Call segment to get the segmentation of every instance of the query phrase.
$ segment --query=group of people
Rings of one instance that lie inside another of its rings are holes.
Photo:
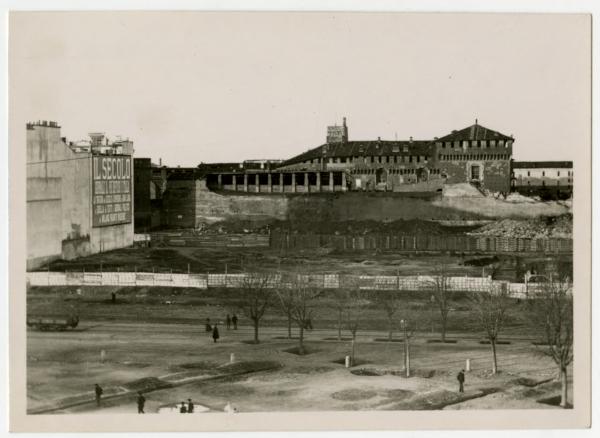
[[[191,399],[189,397],[188,400],[187,404],[183,401],[182,401],[178,411],[181,413],[194,413],[194,405]]]
[[[220,337],[218,326],[219,323],[217,322],[212,326],[210,318],[206,318],[205,330],[206,332],[212,334],[213,342],[216,343]],[[226,326],[227,330],[231,330],[232,324],[234,330],[237,330],[238,318],[234,313],[232,317],[227,313],[226,320]]]

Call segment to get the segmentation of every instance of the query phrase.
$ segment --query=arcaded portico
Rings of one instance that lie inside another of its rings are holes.
[[[211,174],[207,174],[207,186],[211,189],[253,193],[306,193],[339,192],[347,191],[348,188],[345,171],[288,171],[280,172],[266,171],[268,172],[240,173],[231,172]]]

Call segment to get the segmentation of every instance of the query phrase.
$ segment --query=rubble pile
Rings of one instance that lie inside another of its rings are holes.
[[[548,238],[572,238],[572,217],[569,213],[565,215],[550,217],[541,217],[533,219],[521,220],[505,219],[485,225],[478,229],[469,233],[470,235],[483,236],[509,237],[539,239]]]
[[[459,183],[457,184],[445,184],[443,187],[443,191],[442,193],[443,197],[476,197],[474,198],[486,196],[476,187],[469,183]]]

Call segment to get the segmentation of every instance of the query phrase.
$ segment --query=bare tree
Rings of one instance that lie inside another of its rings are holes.
[[[307,327],[312,326],[312,318],[314,302],[321,294],[322,290],[314,287],[303,281],[300,277],[296,277],[296,280],[289,284],[288,290],[282,287],[277,290],[277,294],[281,306],[289,310],[290,317],[297,325],[299,329],[299,335],[298,354],[305,354],[304,341],[304,331]]]
[[[499,333],[502,328],[507,316],[507,312],[511,304],[511,299],[506,287],[497,287],[492,285],[488,290],[473,292],[470,296],[471,301],[474,305],[480,325],[491,345],[493,362],[492,363],[492,373],[496,374],[498,370],[496,345]]]
[[[342,337],[342,330],[344,323],[344,313],[350,301],[350,295],[349,290],[341,287],[340,288],[333,290],[331,295],[332,297],[333,308],[336,314],[337,321],[336,322],[337,333],[338,341],[341,341]]]
[[[447,323],[451,300],[453,299],[454,293],[450,286],[448,269],[446,265],[442,264],[435,269],[432,278],[429,282],[430,287],[433,293],[432,295],[440,313],[441,331],[441,341],[445,343],[446,337]]]
[[[258,273],[248,273],[242,280],[242,294],[238,306],[245,315],[252,321],[254,329],[254,342],[259,344],[259,328],[260,322],[266,311],[272,303],[274,295],[273,283],[274,279],[271,275]]]
[[[569,279],[555,279],[548,275],[547,280],[534,289],[532,297],[534,317],[537,323],[543,328],[548,346],[545,354],[551,357],[559,369],[559,374],[561,382],[561,399],[560,406],[564,408],[568,406],[567,398],[568,392],[568,366],[573,362],[573,353],[572,349],[573,339],[573,308],[572,285]]]
[[[400,307],[401,302],[400,299],[400,292],[396,291],[374,291],[371,296],[377,305],[383,309],[386,315],[388,322],[388,340],[392,342],[393,334],[393,326],[394,316]]]
[[[351,349],[351,366],[354,366],[356,359],[356,341],[357,333],[363,321],[364,309],[369,302],[364,297],[363,293],[358,289],[348,290],[348,302],[344,312],[344,318],[346,329],[352,334]]]
[[[278,306],[281,312],[286,316],[287,320],[287,327],[288,339],[292,339],[292,326],[293,320],[292,315],[294,304],[294,292],[293,288],[287,288],[280,285],[279,289],[277,290]]]

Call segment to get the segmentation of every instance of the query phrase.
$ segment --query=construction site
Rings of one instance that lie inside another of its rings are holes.
[[[88,412],[135,412],[142,396],[146,413],[181,413],[185,403],[193,402],[195,413],[218,412],[564,408],[572,407],[571,360],[558,363],[550,353],[556,346],[539,314],[548,305],[545,292],[559,290],[568,306],[573,272],[572,171],[548,192],[545,171],[539,191],[522,194],[511,181],[513,138],[477,124],[433,140],[351,142],[345,118],[342,126],[328,127],[327,143],[288,160],[198,165],[195,169],[154,166],[149,159],[127,158],[122,171],[113,144],[106,153],[98,150],[104,135],[96,134],[88,151],[59,138],[58,124],[29,124],[33,147],[52,148],[89,161],[94,191],[102,189],[105,180],[118,179],[120,193],[95,195],[92,215],[79,205],[84,225],[74,237],[71,223],[55,223],[55,239],[42,250],[35,239],[28,240],[32,258],[27,278],[27,352],[28,412],[32,414]],[[69,218],[69,198],[58,171],[51,179],[62,200],[39,198],[52,204],[58,218]],[[50,176],[36,172],[35,184]],[[29,199],[31,208],[40,208],[39,199]],[[110,233],[128,231],[116,241]],[[74,240],[86,243],[71,251]],[[521,171],[519,185],[528,177]]]

